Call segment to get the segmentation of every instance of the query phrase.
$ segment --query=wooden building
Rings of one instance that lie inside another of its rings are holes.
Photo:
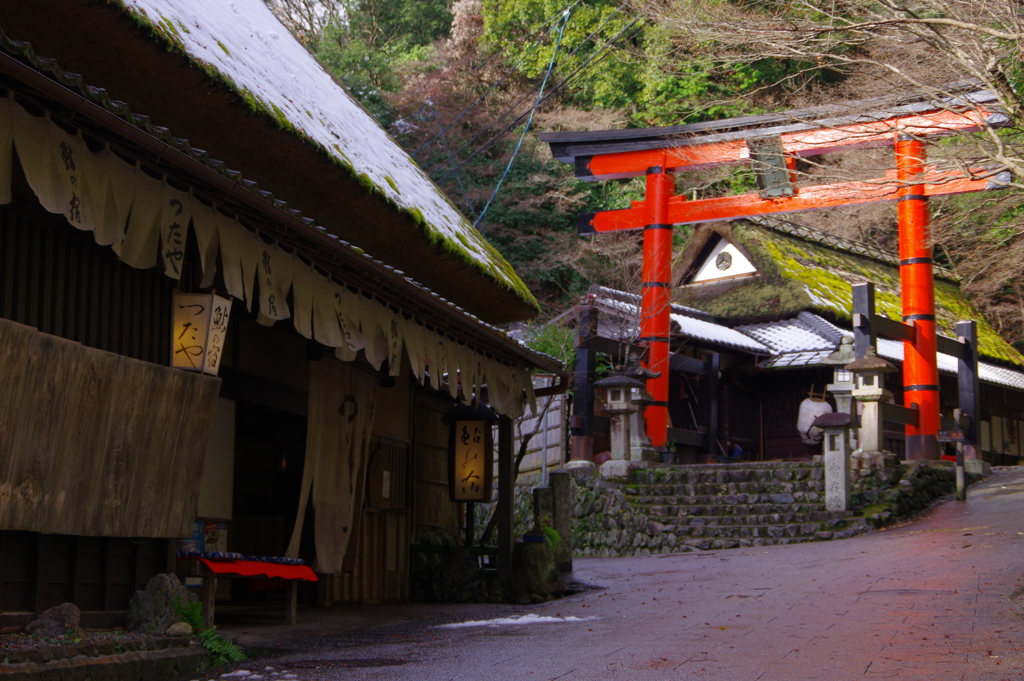
[[[174,570],[177,543],[198,531],[213,548],[258,556],[301,556],[322,576],[303,596],[310,602],[402,601],[408,593],[408,545],[421,530],[459,532],[459,507],[448,499],[446,411],[458,400],[486,399],[499,415],[499,465],[511,464],[511,422],[534,396],[530,375],[539,368],[558,377],[548,394],[564,390],[564,369],[553,359],[531,352],[492,325],[534,316],[537,303],[512,269],[372,119],[326,74],[259,0],[213,3],[196,0],[134,0],[128,3],[45,0],[10,5],[0,17],[0,376],[0,625],[22,623],[47,607],[71,600],[83,609],[85,626],[120,622],[132,593],[159,572]],[[226,296],[230,315],[196,336],[199,319],[175,291]],[[507,568],[511,545],[511,490],[502,489],[501,554]],[[171,368],[203,352],[219,375]],[[248,597],[243,582],[221,594],[239,601]]]
[[[759,460],[808,459],[821,447],[805,443],[797,427],[799,406],[812,393],[821,394],[833,378],[833,371],[821,361],[838,348],[842,336],[852,334],[852,284],[874,282],[877,314],[901,320],[898,258],[877,248],[776,219],[700,225],[674,265],[674,302],[671,312],[673,364],[669,410],[674,430],[715,432],[715,437],[699,445],[680,441],[675,446],[678,461],[697,462],[728,454],[738,445],[743,458]],[[1024,357],[995,331],[967,301],[953,273],[936,266],[936,310],[940,333],[955,338],[955,322],[972,318],[978,322],[981,396],[981,448],[984,459],[994,464],[1016,464],[1024,451]],[[629,345],[637,336],[638,297],[594,286],[573,315],[597,312],[593,336]],[[941,411],[949,417],[957,405],[957,359],[939,353]],[[886,421],[886,449],[904,455],[904,426]],[[879,337],[877,353],[898,366],[903,358],[903,343]],[[716,381],[696,363],[685,369],[680,358],[704,360],[714,354],[722,375]],[[592,425],[595,453],[602,451],[605,422],[599,415]],[[903,388],[898,374],[891,374],[886,386],[900,405]],[[614,356],[620,347],[597,341],[592,345]]]

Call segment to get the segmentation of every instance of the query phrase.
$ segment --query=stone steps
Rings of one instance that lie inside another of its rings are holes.
[[[623,493],[631,497],[642,499],[651,497],[713,495],[719,496],[745,494],[774,494],[812,491],[817,492],[824,492],[824,480],[808,480],[797,481],[741,482],[662,485],[631,485],[623,488]]]
[[[792,492],[728,495],[663,496],[653,497],[627,497],[632,505],[638,508],[647,508],[661,506],[720,506],[725,507],[763,505],[824,504],[824,492],[812,491],[796,491]]]
[[[829,512],[824,505],[824,468],[810,463],[743,463],[687,466],[654,466],[633,472],[628,482],[615,484],[617,500],[609,503],[607,516],[586,521],[579,554],[597,556],[662,554],[683,551],[752,547],[820,541],[849,537],[869,529],[868,523],[851,512]],[[591,501],[586,502],[584,516],[603,505]]]
[[[679,528],[703,526],[728,526],[817,523],[828,523],[837,524],[853,516],[853,512],[845,511],[832,512],[821,510],[806,512],[791,512],[726,516],[710,515],[651,518],[665,527]]]
[[[741,464],[717,464],[682,466],[676,466],[638,471],[633,473],[632,482],[639,486],[648,485],[695,484],[721,484],[747,482],[765,482],[776,481],[783,482],[805,480],[823,480],[824,476],[822,466],[806,463],[745,463]]]

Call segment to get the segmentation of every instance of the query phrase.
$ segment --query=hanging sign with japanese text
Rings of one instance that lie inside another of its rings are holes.
[[[171,361],[172,367],[190,371],[197,371],[216,376],[220,366],[231,309],[231,300],[211,294],[192,294],[175,291],[173,309]]]
[[[491,425],[484,421],[470,420],[455,420],[451,426],[449,453],[449,487],[451,500],[458,502],[490,502],[492,486],[493,456]]]

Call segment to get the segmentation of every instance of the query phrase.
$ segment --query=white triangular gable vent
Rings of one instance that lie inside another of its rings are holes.
[[[725,279],[729,279],[757,273],[756,267],[732,243],[723,238],[719,238],[718,242],[704,262],[700,265],[690,283],[701,283]]]

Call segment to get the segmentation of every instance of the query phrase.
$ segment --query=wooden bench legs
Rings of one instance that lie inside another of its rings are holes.
[[[200,595],[202,606],[202,620],[204,629],[214,626],[215,605],[215,601],[217,586],[217,579],[212,576],[206,576],[202,578],[202,585]]]
[[[290,580],[287,582],[286,601],[286,624],[293,625],[297,623],[297,590],[298,582],[295,580]]]

